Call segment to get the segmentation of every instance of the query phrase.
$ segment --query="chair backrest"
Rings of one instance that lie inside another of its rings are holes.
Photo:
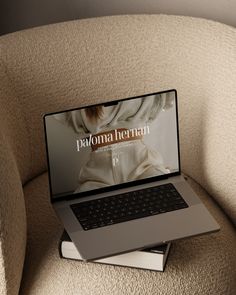
[[[173,88],[177,89],[179,96],[180,130],[182,170],[204,186],[227,211],[232,218],[236,219],[236,199],[234,195],[236,188],[236,106],[235,102],[236,94],[235,82],[236,78],[236,30],[228,26],[206,20],[183,17],[156,15],[141,15],[137,16],[118,16],[69,22],[32,29],[4,36],[0,41],[1,56],[0,83],[3,95],[1,99],[1,123],[8,137],[16,158],[23,184],[35,176],[46,170],[46,161],[42,115],[47,112],[56,111],[102,101],[131,96]]]

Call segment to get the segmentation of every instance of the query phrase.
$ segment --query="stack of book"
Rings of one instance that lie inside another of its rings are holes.
[[[156,247],[148,248],[143,250],[135,251],[106,258],[100,259],[92,262],[114,265],[130,267],[159,271],[163,272],[164,271],[170,249],[171,243],[167,243]],[[66,234],[65,230],[61,238],[59,248],[60,254],[62,258],[78,260],[82,260],[82,259],[74,244],[70,239],[67,233]]]

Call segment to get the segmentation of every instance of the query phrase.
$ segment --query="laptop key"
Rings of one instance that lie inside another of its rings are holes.
[[[105,197],[95,200],[71,205],[70,207],[81,224],[84,230],[88,230],[137,219],[181,209],[188,208],[187,204],[175,188],[173,184],[164,184],[164,185],[153,187],[146,189],[138,190],[134,192],[122,194],[110,197]]]

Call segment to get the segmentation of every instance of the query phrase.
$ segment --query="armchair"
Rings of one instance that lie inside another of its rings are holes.
[[[236,29],[216,22],[188,17],[157,15],[128,15],[79,20],[40,27],[2,36],[0,40],[0,294],[7,294],[120,294],[199,294],[230,295],[236,292],[236,236],[235,232],[236,216],[236,83]],[[63,229],[50,205],[42,115],[46,113],[103,101],[153,92],[176,87],[179,95],[180,135],[182,169],[192,187],[199,195],[211,213],[222,227],[220,232],[174,242],[165,272],[161,273],[59,259],[58,242]]]

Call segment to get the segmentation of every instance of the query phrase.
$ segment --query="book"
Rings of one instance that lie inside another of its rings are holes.
[[[131,267],[136,268],[152,270],[159,271],[163,272],[164,271],[170,249],[171,243],[167,243],[162,245],[141,250],[118,255],[106,258],[95,260],[92,262],[114,265]],[[71,240],[65,230],[61,238],[59,248],[60,253],[62,258],[77,260],[82,260],[82,259],[74,244]]]

